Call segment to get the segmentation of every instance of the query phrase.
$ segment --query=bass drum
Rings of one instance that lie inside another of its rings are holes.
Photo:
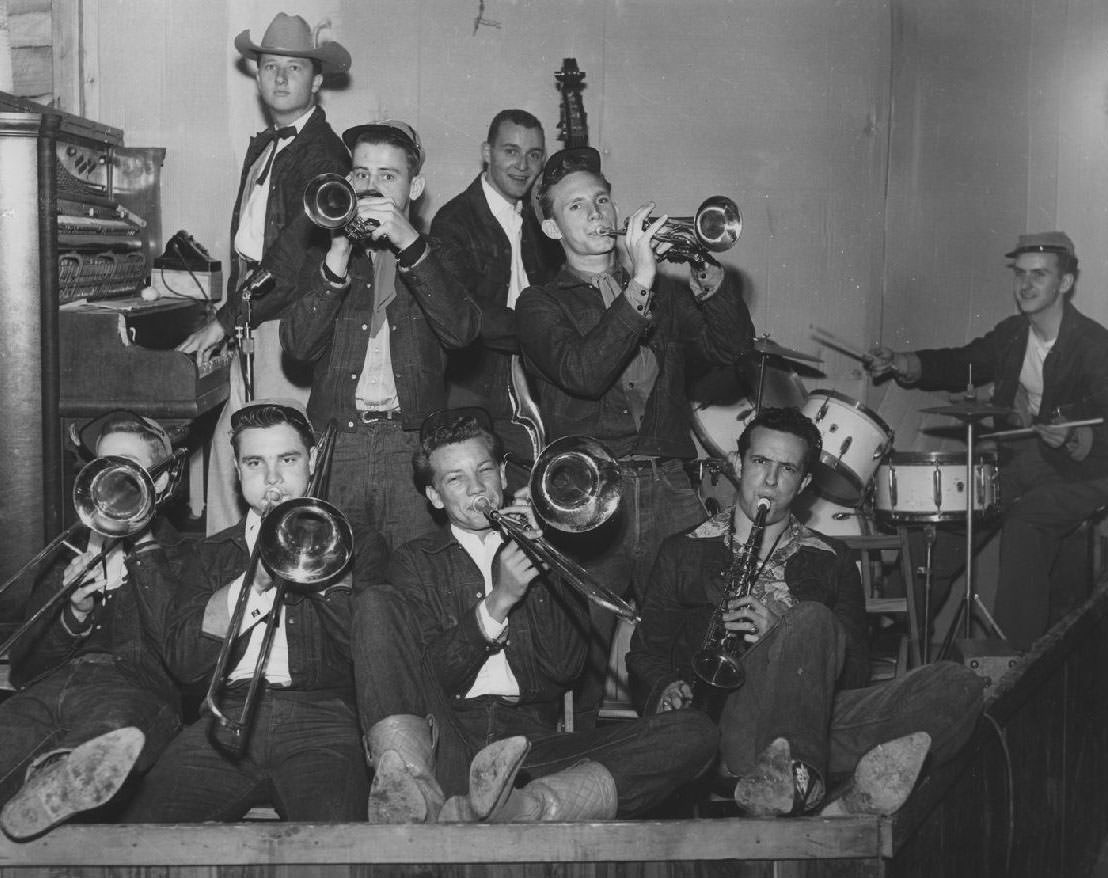
[[[801,523],[821,533],[834,537],[871,535],[875,533],[874,523],[864,509],[839,504],[822,496],[809,488],[795,500],[792,508],[794,514]]]

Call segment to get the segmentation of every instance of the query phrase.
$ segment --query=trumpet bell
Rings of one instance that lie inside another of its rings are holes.
[[[316,226],[332,229],[344,228],[357,214],[357,197],[351,184],[342,176],[336,173],[323,173],[310,180],[303,193],[303,205],[305,213]]]
[[[694,218],[694,227],[696,237],[706,249],[712,252],[723,252],[734,246],[742,231],[742,218],[736,203],[727,196],[716,195],[708,198],[699,206]]]
[[[144,468],[128,459],[108,456],[94,460],[80,470],[73,486],[73,500],[76,512],[83,524],[94,531],[108,537],[128,536],[144,529],[152,519],[156,510],[156,494],[153,480]]]
[[[312,497],[300,497],[283,502],[264,517],[258,536],[259,553],[267,568],[275,575],[295,586],[311,589],[328,583],[344,571],[350,562],[353,550],[353,534],[347,519],[331,503]]]
[[[531,498],[538,516],[558,530],[575,533],[592,530],[607,521],[617,510],[621,495],[620,466],[607,449],[593,438],[585,436],[565,436],[549,444],[536,461],[530,480]]]

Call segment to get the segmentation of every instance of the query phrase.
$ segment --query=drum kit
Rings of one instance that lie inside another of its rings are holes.
[[[796,502],[793,512],[808,526],[833,536],[873,534],[879,529],[924,527],[926,554],[924,566],[924,619],[930,619],[931,566],[936,527],[948,523],[965,524],[968,558],[973,559],[973,524],[994,517],[1000,509],[998,455],[985,451],[968,453],[895,451],[893,430],[869,407],[833,389],[817,389],[804,394],[798,403],[795,393],[766,393],[766,387],[780,388],[781,380],[775,380],[770,358],[806,364],[823,362],[818,357],[785,348],[762,336],[753,346],[759,357],[756,398],[722,406],[693,404],[693,431],[715,465],[708,469],[725,472],[736,489],[737,440],[755,414],[765,405],[793,405],[800,408],[818,428],[824,445],[809,488]],[[965,424],[967,450],[975,447],[975,427],[983,418],[1015,414],[1012,410],[977,401],[968,395],[947,405],[924,409],[924,413],[953,418]],[[940,655],[946,652],[960,620],[965,624],[965,636],[969,638],[973,612],[979,611],[997,636],[1004,637],[973,589],[972,562],[965,569],[965,600],[960,606]],[[839,344],[830,346],[862,361],[869,357]],[[1003,439],[1027,431],[1006,431],[977,438]],[[924,642],[924,662],[929,659]],[[719,467],[721,459],[731,464]]]

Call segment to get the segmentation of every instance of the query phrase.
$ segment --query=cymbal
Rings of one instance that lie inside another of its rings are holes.
[[[964,400],[944,406],[932,407],[920,409],[920,412],[944,415],[965,419],[1009,415],[1016,413],[1012,409],[974,400]]]
[[[762,337],[755,340],[754,345],[754,350],[762,354],[770,355],[803,362],[822,363],[822,359],[818,357],[783,347],[767,337]]]

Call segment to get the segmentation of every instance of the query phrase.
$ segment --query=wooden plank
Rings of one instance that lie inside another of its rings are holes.
[[[12,49],[12,67],[13,89],[15,94],[30,97],[50,94],[52,87],[52,48],[46,47]]]
[[[11,43],[12,48],[37,47],[50,47],[52,40],[52,23],[50,11],[43,12],[29,12],[21,14],[10,14],[8,19]]]
[[[884,846],[880,819],[873,817],[823,819],[818,817],[784,821],[735,819],[581,823],[375,826],[363,824],[318,824],[270,823],[227,825],[78,825],[61,827],[36,840],[23,843],[0,840],[0,866],[151,866],[268,864],[431,863],[611,862],[875,858]]]

